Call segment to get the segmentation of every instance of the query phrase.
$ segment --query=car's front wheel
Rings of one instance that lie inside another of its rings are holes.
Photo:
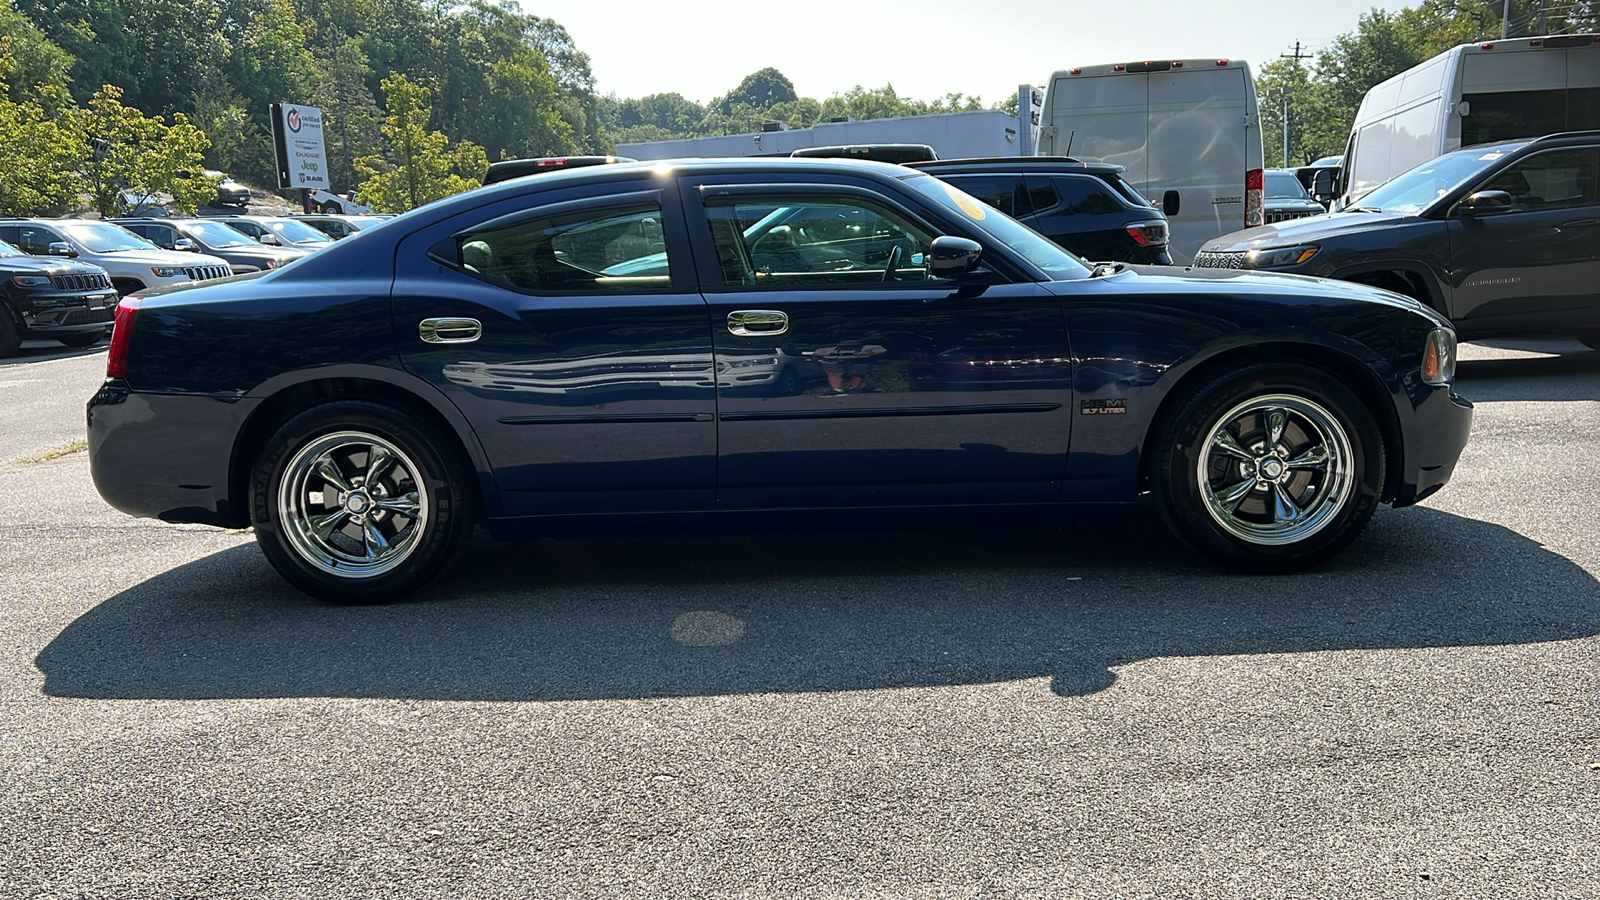
[[[1293,572],[1323,562],[1352,543],[1373,515],[1381,493],[1385,471],[1384,444],[1376,422],[1362,400],[1330,373],[1295,365],[1253,365],[1215,379],[1184,396],[1163,423],[1157,438],[1153,488],[1164,516],[1178,534],[1203,555],[1224,566],[1247,572]]]
[[[268,443],[253,470],[251,488],[252,518],[259,544],[276,571],[302,591],[332,603],[361,604],[393,601],[417,590],[438,575],[458,552],[473,525],[474,499],[469,470],[449,438],[431,426],[391,406],[363,401],[337,401],[314,407],[286,422]]]

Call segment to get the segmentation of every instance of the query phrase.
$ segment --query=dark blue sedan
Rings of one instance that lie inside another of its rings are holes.
[[[1292,571],[1323,561],[1353,541],[1381,502],[1408,506],[1445,484],[1468,437],[1472,406],[1452,393],[1455,337],[1445,320],[1416,301],[1378,289],[1308,278],[1086,264],[993,208],[928,175],[888,164],[810,159],[749,159],[613,165],[512,180],[422,207],[259,278],[124,299],[118,311],[106,382],[89,404],[89,443],[96,486],[112,506],[140,516],[254,529],[268,559],[296,587],[333,602],[381,602],[408,594],[439,574],[480,521],[499,539],[614,529],[774,521],[820,510],[855,522],[881,513],[1037,509],[1084,502],[1130,502],[1148,492],[1176,533],[1218,564],[1252,572]]]

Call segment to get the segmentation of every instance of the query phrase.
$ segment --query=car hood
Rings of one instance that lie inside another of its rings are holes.
[[[228,265],[224,260],[210,255],[183,251],[172,251],[156,249],[150,250],[132,250],[103,254],[108,260],[120,263],[169,267],[189,267],[205,265]]]
[[[1108,289],[1166,293],[1176,296],[1204,294],[1207,287],[1246,300],[1253,297],[1276,300],[1288,297],[1378,304],[1419,313],[1445,327],[1450,323],[1416,299],[1376,287],[1345,281],[1308,276],[1240,270],[1118,264],[1116,275],[1100,276],[1107,281]],[[1052,282],[1053,286],[1072,284],[1077,282]]]
[[[1315,242],[1339,236],[1390,227],[1415,217],[1395,213],[1339,212],[1289,220],[1274,224],[1255,227],[1221,236],[1202,245],[1201,252],[1234,252],[1261,248],[1282,247]]]
[[[0,269],[11,272],[35,272],[47,274],[103,274],[105,270],[96,265],[74,261],[62,258],[5,257],[0,257]]]
[[[243,259],[266,261],[274,260],[280,263],[286,263],[300,258],[308,254],[310,250],[291,247],[277,248],[260,245],[258,246],[243,246],[227,248],[217,252],[226,254]]]

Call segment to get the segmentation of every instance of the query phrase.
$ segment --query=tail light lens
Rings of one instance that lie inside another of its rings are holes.
[[[1259,169],[1247,170],[1245,189],[1245,227],[1251,227],[1263,225],[1263,197],[1264,175],[1263,170]]]
[[[1167,223],[1163,221],[1145,221],[1132,223],[1125,226],[1127,234],[1140,246],[1165,246],[1168,241],[1168,230]]]
[[[116,309],[112,337],[108,352],[106,378],[125,378],[127,357],[135,321],[143,298],[136,294],[127,296],[120,301]]]
[[[1456,351],[1456,336],[1450,329],[1438,328],[1430,332],[1426,339],[1421,366],[1421,375],[1424,382],[1433,385],[1446,385],[1453,381],[1455,373]]]

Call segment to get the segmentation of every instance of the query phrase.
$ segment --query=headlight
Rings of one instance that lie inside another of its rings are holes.
[[[156,277],[165,278],[173,277],[182,274],[183,269],[176,267],[152,267],[151,270]]]
[[[1246,265],[1251,268],[1270,268],[1297,265],[1309,261],[1320,249],[1316,244],[1291,247],[1253,250],[1246,255]]]
[[[1433,385],[1446,385],[1454,380],[1456,357],[1456,337],[1453,331],[1443,328],[1437,328],[1430,332],[1426,339],[1420,368],[1422,379],[1425,383]]]
[[[47,286],[51,284],[49,276],[27,275],[23,276],[14,276],[12,279],[13,283],[22,287],[34,287]]]
[[[269,259],[265,261],[265,266],[268,270],[277,268],[281,264],[279,260],[273,259]]]

